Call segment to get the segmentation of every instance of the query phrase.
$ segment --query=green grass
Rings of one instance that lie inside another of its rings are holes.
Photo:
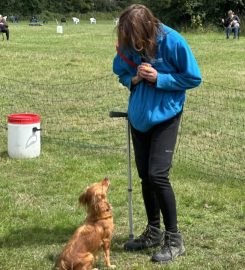
[[[200,89],[189,92],[178,143],[178,150],[171,175],[171,180],[177,197],[179,226],[184,236],[187,255],[166,266],[153,265],[149,260],[154,250],[135,253],[125,253],[122,245],[128,238],[129,230],[128,222],[127,169],[125,124],[124,120],[113,120],[108,117],[109,111],[113,109],[126,110],[128,92],[120,86],[111,71],[112,60],[115,53],[116,38],[112,23],[106,21],[90,26],[86,21],[77,26],[70,24],[64,27],[64,35],[56,34],[56,24],[50,24],[40,27],[29,27],[27,23],[16,25],[10,25],[11,39],[9,46],[5,41],[0,41],[0,60],[2,67],[0,73],[0,211],[0,270],[41,270],[51,269],[57,256],[66,242],[85,217],[84,210],[78,207],[78,196],[87,185],[108,176],[112,180],[109,198],[113,206],[116,227],[111,250],[112,263],[117,265],[118,270],[133,269],[244,269],[244,247],[245,243],[244,202],[245,193],[244,182],[244,137],[245,76],[244,57],[245,40],[242,36],[239,41],[225,40],[225,35],[220,33],[198,34],[184,34],[190,45],[199,63],[203,76],[204,82]],[[20,160],[10,159],[7,154],[6,116],[11,113],[30,112],[40,113],[42,120],[42,153],[39,158],[28,160]],[[134,194],[133,192],[135,232],[136,236],[144,229],[146,220],[140,190],[140,183],[133,165]],[[99,260],[98,267],[105,270],[103,263]]]

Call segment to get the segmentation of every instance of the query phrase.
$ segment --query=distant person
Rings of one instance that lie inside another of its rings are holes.
[[[34,16],[30,19],[30,23],[37,23],[38,21],[37,17],[35,16]]]
[[[5,33],[7,38],[8,41],[9,39],[9,35],[10,37],[9,32],[8,25],[5,18],[1,15],[0,16],[0,32]]]
[[[67,20],[65,16],[61,18],[61,23],[66,23],[67,21]]]
[[[136,251],[160,245],[161,249],[151,257],[153,262],[168,263],[185,252],[182,236],[178,228],[175,195],[169,179],[169,172],[171,167],[178,130],[185,100],[186,90],[196,87],[201,83],[201,76],[199,68],[191,49],[185,40],[178,32],[162,23],[145,6],[136,4],[130,6],[121,14],[117,28],[118,40],[117,54],[114,59],[113,66],[114,73],[118,75],[119,81],[130,90],[128,109],[128,119],[130,123],[135,156],[136,165],[141,182],[142,192],[147,219],[146,228],[140,236],[125,243],[124,248],[129,251]],[[160,229],[163,220],[164,232]]]
[[[9,20],[13,23],[18,23],[19,21],[19,16],[11,15],[10,17],[9,15]]]
[[[232,38],[237,39],[238,37],[238,36],[240,28],[240,20],[238,16],[234,14],[235,13],[231,10],[228,11],[228,16],[225,20],[223,19],[222,18],[222,22],[226,28],[226,36],[228,40],[230,36],[230,34],[233,30],[234,33],[234,37]]]

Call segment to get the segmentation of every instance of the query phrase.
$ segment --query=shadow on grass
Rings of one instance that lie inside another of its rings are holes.
[[[10,231],[8,235],[0,237],[0,248],[11,247],[29,246],[34,245],[40,245],[59,244],[65,243],[69,239],[76,229],[76,227],[71,227],[73,226],[67,227],[44,228],[36,226],[38,227],[25,228],[18,230],[14,230]]]
[[[2,151],[4,152],[0,152],[0,158],[3,159],[8,159],[9,157],[8,152],[6,151]]]
[[[67,227],[43,228],[38,226],[29,228],[17,230],[12,230],[8,235],[0,237],[0,249],[3,248],[7,249],[12,248],[18,248],[32,246],[50,245],[54,245],[58,244],[61,247],[56,247],[54,251],[46,253],[45,260],[49,261],[54,267],[64,246],[68,241],[74,232],[78,228],[73,226]],[[112,239],[111,248],[111,254],[119,253],[120,254],[124,253],[124,254],[128,253],[123,247],[125,242],[129,240],[127,236],[122,236],[114,235]],[[149,256],[152,255],[152,251],[150,250],[140,251],[136,253],[144,254]],[[103,268],[103,264],[101,264],[99,269],[107,269]]]
[[[6,248],[37,245],[46,245],[59,244],[64,245],[70,238],[73,234],[77,228],[73,226],[67,227],[44,228],[36,226],[38,227],[25,228],[18,230],[12,230],[8,235],[0,237],[0,248]],[[123,247],[124,245],[129,239],[126,235],[122,236],[114,235],[112,239],[111,250],[115,252],[123,252],[125,251]],[[56,257],[56,254],[54,254],[50,257]],[[147,251],[141,252],[148,253]]]
[[[151,248],[144,250],[136,251],[132,252],[124,250],[124,244],[130,239],[125,235],[126,236],[122,236],[115,235],[112,239],[110,251],[111,251],[111,254],[112,258],[114,254],[114,257],[116,253],[122,254],[123,253],[127,255],[124,256],[128,256],[127,254],[135,254],[133,255],[139,254],[143,255],[152,256],[153,252],[155,249],[156,248]],[[54,263],[56,262],[59,256],[59,253],[49,253],[45,258]],[[103,268],[104,264],[100,261],[96,263],[100,265],[99,269],[106,269],[108,268]],[[103,257],[102,254],[101,252],[99,257],[100,259]]]

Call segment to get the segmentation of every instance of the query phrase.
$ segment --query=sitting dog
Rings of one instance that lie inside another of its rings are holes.
[[[86,191],[79,196],[79,203],[87,208],[87,216],[83,225],[79,227],[64,248],[58,259],[55,269],[58,270],[91,270],[99,252],[103,247],[105,265],[110,268],[115,268],[115,266],[110,264],[110,247],[112,235],[114,227],[112,213],[112,208],[107,199],[106,195],[110,184],[108,178],[105,179],[88,187]]]

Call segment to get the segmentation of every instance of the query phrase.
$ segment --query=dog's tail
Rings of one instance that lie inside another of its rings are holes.
[[[70,268],[67,264],[67,262],[61,258],[60,259],[60,256],[56,262],[55,267],[54,265],[53,270],[69,270]]]
[[[61,260],[58,261],[54,267],[53,270],[70,270],[70,267],[67,265],[66,261],[61,259]]]
[[[92,267],[95,262],[95,258],[93,254],[89,252],[86,252],[86,253],[76,257],[71,260],[68,260],[60,259],[57,263],[53,270],[72,270],[79,265],[84,267],[81,269],[92,269]]]

